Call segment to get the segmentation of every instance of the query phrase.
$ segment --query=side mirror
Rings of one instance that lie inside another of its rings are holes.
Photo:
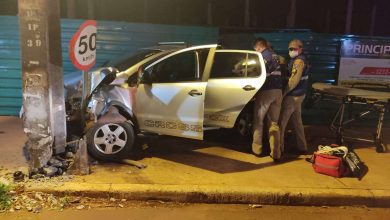
[[[140,78],[143,74],[143,70],[142,66],[140,67],[139,67],[138,71],[132,75],[128,78],[127,83],[129,87],[138,87],[138,86],[140,82]]]
[[[120,72],[117,68],[111,67],[107,67],[100,70],[101,75],[105,75],[104,76],[108,75],[112,73],[116,73],[115,74]]]
[[[107,74],[99,84],[94,90],[97,90],[97,88],[102,86],[103,85],[108,85],[112,83],[116,78],[116,73],[112,72],[108,74]]]
[[[142,69],[138,71],[139,76],[143,84],[144,83],[150,85],[152,84],[153,80],[152,80],[150,72],[146,71],[143,69]]]

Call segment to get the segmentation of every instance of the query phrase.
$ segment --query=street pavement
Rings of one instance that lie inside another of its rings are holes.
[[[150,139],[141,139],[139,144],[144,148],[135,159],[140,163],[147,165],[146,169],[139,169],[131,165],[98,162],[91,165],[92,174],[85,176],[78,176],[69,181],[59,184],[33,184],[27,185],[27,190],[36,191],[43,191],[53,193],[105,197],[114,197],[141,200],[154,199],[183,202],[232,203],[276,204],[293,205],[360,205],[386,207],[390,206],[390,174],[389,153],[377,154],[373,145],[363,143],[354,143],[355,150],[369,168],[367,175],[360,181],[355,178],[335,178],[315,173],[310,163],[304,160],[307,156],[299,156],[290,155],[281,163],[275,164],[270,157],[255,157],[249,153],[250,143],[237,138],[230,133],[222,131],[207,132],[205,141],[198,141],[169,137],[162,137]],[[0,117],[0,136],[0,146],[2,151],[19,158],[10,160],[7,155],[0,154],[1,165],[15,168],[25,165],[22,152],[25,138],[22,134],[20,119],[9,117]],[[308,143],[312,150],[319,144],[333,144],[334,138],[325,127],[312,127],[306,127]],[[389,134],[387,129],[384,134]]]
[[[21,211],[13,213],[0,214],[0,220],[53,220],[51,219],[60,220],[78,219],[87,220],[100,220],[113,219],[117,220],[124,219],[131,220],[129,219],[151,220],[156,219],[161,220],[184,219],[188,220],[199,219],[225,220],[234,219],[246,220],[253,219],[282,220],[310,219],[323,220],[335,219],[340,220],[386,220],[390,214],[390,209],[357,207],[311,207],[277,206],[255,206],[258,208],[250,208],[254,206],[244,205],[208,204],[168,204],[150,203],[148,204],[128,204],[122,208],[104,207],[96,208],[97,205],[92,204],[90,209],[79,210],[75,209],[67,209],[61,212],[44,210],[40,213],[34,214],[25,211]]]

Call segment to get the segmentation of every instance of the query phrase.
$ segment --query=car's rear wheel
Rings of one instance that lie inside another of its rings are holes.
[[[240,115],[239,119],[238,117],[237,125],[236,129],[240,136],[244,137],[248,137],[251,135],[253,123],[252,122],[252,115],[248,112],[243,113],[245,114]]]
[[[236,121],[235,127],[235,132],[241,137],[246,139],[250,139],[252,137],[253,123],[253,113],[252,109],[253,109],[251,105],[250,105],[246,107],[245,107],[238,117]]]
[[[134,147],[135,136],[133,127],[129,123],[125,122],[119,123],[98,123],[89,131],[87,136],[88,150],[92,157],[99,160],[104,160],[109,161],[121,159],[128,157],[131,153]]]

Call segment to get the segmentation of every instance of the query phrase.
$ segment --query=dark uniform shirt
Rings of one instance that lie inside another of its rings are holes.
[[[275,53],[269,50],[270,49],[265,49],[262,53],[263,58],[265,63],[266,71],[267,75],[266,80],[264,84],[261,89],[262,90],[278,89],[282,89],[281,66],[280,68],[279,57],[276,53]]]
[[[300,81],[296,83],[292,83],[290,84],[295,84],[297,85],[293,88],[288,88],[287,95],[294,96],[300,96],[305,95],[308,87],[308,76],[309,66],[308,62],[306,58],[303,54],[300,54],[300,55],[290,60],[290,62],[288,66],[289,73],[291,74],[290,81],[291,81],[293,77],[297,75],[301,75],[300,78],[296,78],[295,80],[299,80]]]

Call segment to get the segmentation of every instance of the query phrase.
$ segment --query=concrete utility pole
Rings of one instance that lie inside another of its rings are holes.
[[[290,10],[287,16],[286,27],[289,28],[293,28],[295,27],[296,13],[296,0],[291,0],[290,6]]]
[[[39,168],[47,164],[54,151],[58,153],[64,152],[66,143],[66,129],[62,65],[60,15],[59,4],[58,0],[18,0],[19,13],[20,37],[22,68],[22,83],[23,97],[24,119],[24,130],[28,137],[27,143],[30,155],[31,168]]]
[[[348,0],[347,5],[347,10],[346,21],[345,30],[345,34],[350,34],[351,32],[352,19],[353,13],[353,0]]]
[[[244,23],[245,27],[250,27],[250,14],[249,7],[250,9],[250,4],[249,0],[245,0],[245,18]]]

